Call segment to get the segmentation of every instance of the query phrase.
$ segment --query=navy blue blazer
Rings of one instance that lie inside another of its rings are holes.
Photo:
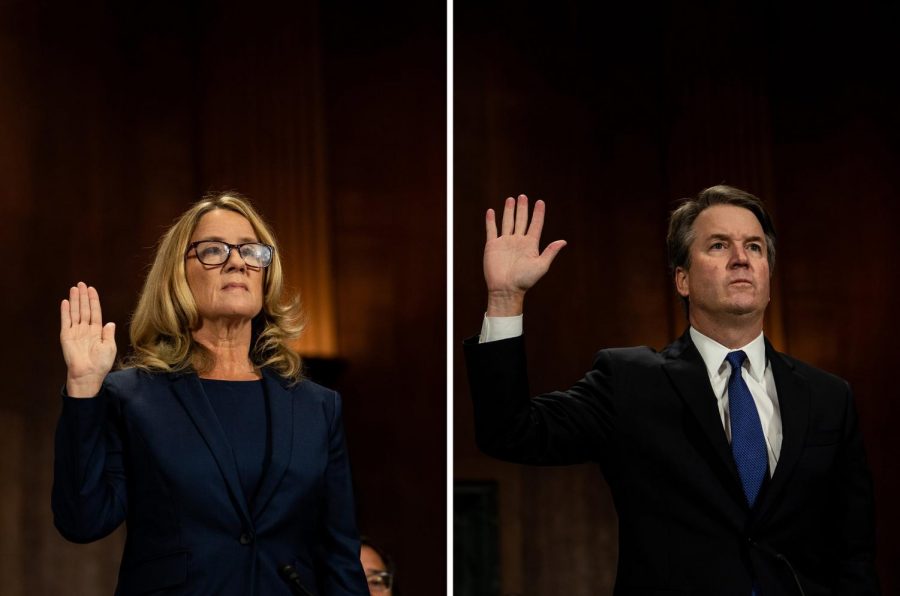
[[[56,435],[52,505],[56,528],[69,541],[84,543],[102,538],[126,521],[127,536],[119,573],[117,595],[159,594],[237,596],[291,594],[278,572],[285,563],[294,566],[305,589],[314,595],[369,595],[359,558],[359,540],[355,523],[350,470],[343,433],[340,395],[306,380],[292,386],[273,371],[263,370],[264,388],[269,398],[271,425],[271,457],[252,504],[244,497],[231,447],[196,374],[153,373],[128,368],[108,375],[99,394],[90,400],[65,397]]]

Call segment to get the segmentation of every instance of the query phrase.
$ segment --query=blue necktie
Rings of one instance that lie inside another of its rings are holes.
[[[768,456],[766,444],[758,412],[751,393],[741,374],[742,368],[746,355],[742,350],[728,353],[726,359],[733,369],[728,384],[729,406],[733,455],[746,499],[750,507],[754,506],[768,469]]]

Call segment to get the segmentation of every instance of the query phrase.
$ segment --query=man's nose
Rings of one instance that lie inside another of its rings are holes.
[[[745,248],[735,243],[732,248],[730,266],[749,266],[749,256]]]

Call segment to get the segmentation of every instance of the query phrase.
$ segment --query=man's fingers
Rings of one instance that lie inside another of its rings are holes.
[[[538,241],[542,232],[544,221],[546,207],[544,201],[540,200],[535,202],[533,210],[531,222],[526,235],[534,237]]]
[[[515,207],[516,203],[514,198],[510,197],[505,200],[502,222],[501,233],[504,235],[509,235],[513,233],[514,215]]]
[[[90,323],[93,325],[102,325],[102,313],[98,291],[93,287],[88,287],[88,293],[90,313]]]
[[[557,240],[548,245],[541,254],[540,258],[545,264],[549,268],[555,258],[561,250],[568,243],[564,240]]]
[[[486,213],[485,219],[486,233],[486,241],[496,240],[497,236],[496,215],[493,209],[488,209]]]
[[[526,233],[528,222],[528,199],[526,195],[522,194],[518,196],[514,232],[523,235]]]
[[[61,324],[61,331],[65,331],[67,329],[71,327],[71,323],[70,306],[69,300],[63,299],[60,306]]]

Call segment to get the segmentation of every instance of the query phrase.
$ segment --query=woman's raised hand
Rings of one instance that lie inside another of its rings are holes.
[[[500,236],[498,232],[495,213],[491,208],[486,213],[486,240],[483,263],[485,279],[488,287],[488,316],[514,316],[522,313],[525,292],[533,286],[548,270],[554,258],[567,243],[562,239],[550,243],[541,253],[539,246],[545,212],[545,203],[539,200],[535,203],[530,225],[528,221],[528,198],[524,195],[519,195],[518,199],[507,198],[504,207]]]
[[[67,377],[67,392],[69,396],[82,398],[95,396],[99,391],[105,377],[112,368],[116,355],[115,334],[115,324],[110,322],[103,326],[101,307],[98,293],[96,289],[80,282],[74,287],[70,288],[69,298],[62,300],[60,309],[61,319],[60,339],[64,358],[68,368]]]

